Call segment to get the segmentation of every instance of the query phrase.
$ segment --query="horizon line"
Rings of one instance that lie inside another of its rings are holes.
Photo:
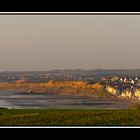
[[[0,72],[42,72],[55,71],[59,71],[72,70],[72,71],[79,70],[86,71],[99,70],[99,71],[106,70],[110,70],[114,71],[117,70],[115,71],[119,70],[119,71],[123,70],[121,71],[126,70],[140,70],[140,68],[130,68],[116,69],[99,69],[101,68],[93,69],[82,69],[76,68],[78,69],[58,69],[44,70],[0,70]]]

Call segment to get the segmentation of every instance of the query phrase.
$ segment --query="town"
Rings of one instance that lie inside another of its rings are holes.
[[[57,70],[42,72],[0,72],[0,89],[7,89],[11,88],[26,89],[31,93],[55,93],[59,92],[74,93],[80,92],[91,93],[91,94],[97,92],[97,93],[102,91],[104,94],[107,93],[116,97],[127,98],[136,99],[140,100],[140,70],[80,70],[76,69],[78,70]]]
[[[108,92],[119,97],[123,97],[138,99],[140,100],[140,78],[138,77],[122,77],[112,76],[114,77],[107,78],[103,78],[102,81],[103,86],[104,84],[104,89]]]

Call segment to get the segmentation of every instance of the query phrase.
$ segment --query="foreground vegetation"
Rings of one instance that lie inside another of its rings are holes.
[[[128,126],[134,125],[132,126],[140,125],[140,111],[139,109],[125,110],[53,110],[33,109],[26,109],[28,110],[22,109],[10,109],[12,110],[6,109],[0,109],[0,126],[121,126],[119,125],[123,126],[130,125]]]

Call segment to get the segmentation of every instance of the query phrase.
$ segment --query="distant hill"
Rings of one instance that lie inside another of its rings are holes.
[[[43,71],[10,71],[0,72],[0,82],[13,82],[17,80],[25,80],[31,82],[46,82],[50,80],[54,80],[58,81],[65,80],[82,80],[91,79],[98,80],[105,76],[109,77],[116,76],[135,76],[140,77],[140,69],[122,69],[112,70],[98,69],[88,70],[82,69],[78,69],[72,70],[74,69],[67,69],[61,70],[57,69],[59,70]]]
[[[101,73],[106,73],[106,74],[110,73],[125,74],[140,74],[140,69],[115,69],[117,70],[113,69],[115,70],[105,69],[93,69],[89,70],[81,69],[61,69],[63,70],[56,69],[58,70],[43,71],[1,71],[0,74],[34,74],[32,73],[36,74],[51,73],[76,73],[74,74],[79,73],[96,73],[94,74],[98,73],[96,74]]]

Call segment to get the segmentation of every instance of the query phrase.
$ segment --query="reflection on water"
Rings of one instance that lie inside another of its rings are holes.
[[[34,95],[24,94],[20,94],[19,95],[20,91],[8,90],[1,90],[0,93],[0,107],[13,108],[40,108],[59,109],[99,109],[123,109],[127,108],[129,103],[125,101],[116,100],[108,99],[100,99],[102,98],[97,99],[77,96],[63,95],[45,94],[37,95],[39,94]]]

